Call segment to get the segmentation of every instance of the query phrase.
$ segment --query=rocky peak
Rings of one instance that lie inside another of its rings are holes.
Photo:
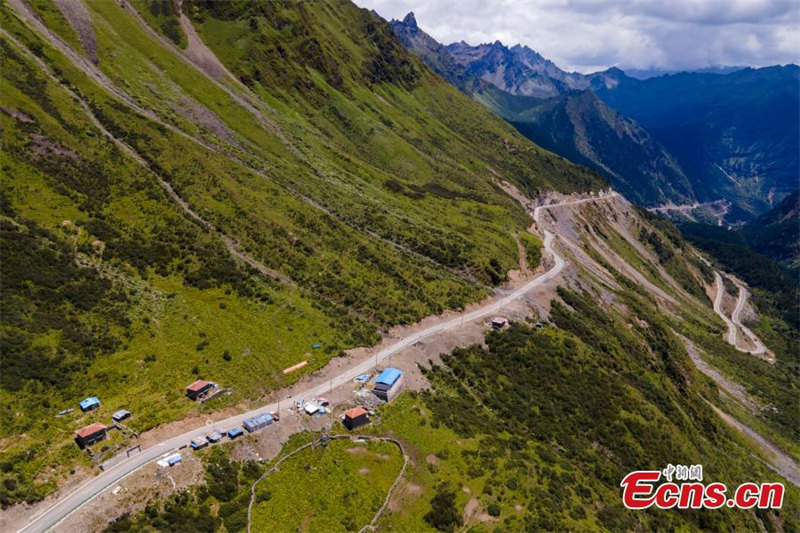
[[[417,30],[418,28],[417,22],[415,16],[413,12],[410,12],[403,18],[402,23],[409,29]]]

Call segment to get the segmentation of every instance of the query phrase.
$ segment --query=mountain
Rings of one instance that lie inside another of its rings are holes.
[[[670,205],[683,206],[727,200],[731,202],[727,215],[729,221],[748,220],[764,212],[794,189],[800,169],[797,150],[800,107],[798,67],[734,68],[665,75],[639,80],[617,68],[586,75],[563,70],[526,46],[505,47],[500,41],[472,46],[464,42],[441,46],[419,29],[413,15],[402,21],[391,21],[392,28],[411,49],[428,61],[431,56],[422,50],[435,50],[439,66],[433,69],[470,94],[491,93],[478,99],[490,103],[493,110],[511,121],[527,136],[561,155],[600,170],[616,186],[644,205]],[[607,120],[613,113],[596,103],[583,109],[592,115],[581,125],[567,111],[576,91],[593,90],[606,105],[620,113],[631,126],[626,130],[648,133],[644,136],[621,134],[616,144],[608,133],[619,128]],[[600,152],[616,149],[633,160],[629,165],[611,161]],[[486,90],[489,85],[511,95],[550,99],[547,103],[524,99],[519,101]],[[519,112],[525,105],[536,119],[528,122]],[[600,129],[586,132],[586,122]],[[482,82],[464,84],[465,77]],[[606,141],[596,146],[591,143],[601,139]],[[445,58],[445,49],[454,59]]]
[[[596,92],[607,104],[639,122],[675,156],[690,179],[698,200],[707,201],[725,198],[743,211],[741,216],[750,218],[764,212],[796,188],[800,165],[797,147],[800,143],[800,126],[797,118],[800,113],[800,66],[788,65],[755,69],[744,69],[725,75],[714,74],[684,73],[640,80],[623,76],[615,86],[596,87]]]
[[[773,209],[746,224],[738,230],[746,242],[755,251],[771,258],[790,269],[798,269],[800,265],[800,191],[796,191],[786,197]]]
[[[723,65],[687,70],[667,70],[655,68],[647,69],[627,69],[625,72],[627,76],[641,80],[661,76],[688,72],[691,73],[729,74],[749,67],[745,66],[721,66]]]
[[[550,153],[446,81],[407,50],[385,21],[346,1],[288,2],[143,0],[110,2],[0,2],[2,62],[0,221],[0,347],[0,531],[315,531],[548,530],[797,530],[800,502],[794,463],[800,435],[796,422],[796,334],[740,280],[743,304],[734,312],[736,286],[719,264],[686,242],[674,226],[611,191],[598,173]],[[779,508],[674,512],[626,510],[619,496],[621,479],[632,470],[702,463],[704,478],[734,487],[744,482],[785,484],[786,499]],[[404,372],[387,403],[370,392],[375,375],[390,366]],[[253,415],[280,414],[267,426],[232,438],[222,436]],[[359,405],[372,422],[349,434],[340,417]],[[753,331],[730,341],[740,313]],[[199,379],[213,392],[200,399],[186,392]],[[510,320],[501,332],[489,325],[498,314]],[[99,407],[83,412],[80,401],[99,397]],[[122,408],[132,414],[118,425],[112,416]],[[763,339],[764,352],[754,353],[752,338]],[[309,416],[323,393],[326,407]],[[714,295],[723,300],[723,312],[711,306]],[[103,441],[88,444],[85,429]]]
[[[678,163],[659,142],[635,121],[627,118],[610,108],[591,91],[572,91],[556,97],[541,100],[509,95],[491,88],[474,91],[475,98],[507,120],[523,134],[537,144],[574,162],[595,168],[608,178],[615,188],[631,200],[641,205],[659,205],[669,202],[690,203],[695,199],[692,186]]]
[[[691,184],[674,157],[640,125],[610,108],[592,92],[589,88],[614,87],[625,75],[616,68],[590,76],[564,71],[529,48],[517,45],[509,49],[499,42],[474,46],[462,42],[444,46],[420,29],[411,12],[401,21],[394,20],[389,23],[407,47],[421,57],[433,70],[513,124],[521,133],[539,145],[574,162],[592,167],[602,173],[615,188],[639,204],[649,206],[667,203],[692,203],[696,200]]]
[[[57,415],[91,394],[100,397],[103,420],[118,408],[134,412],[130,427],[139,432],[198,411],[182,398],[184,387],[199,378],[215,381],[233,392],[215,403],[218,408],[253,400],[319,369],[344,349],[378,342],[382,331],[482,299],[520,263],[516,235],[530,225],[529,215],[497,185],[502,179],[533,195],[540,191],[584,192],[608,187],[596,172],[572,164],[532,144],[508,124],[443,81],[406,50],[383,21],[349,3],[183,2],[184,12],[162,8],[143,18],[149,2],[90,2],[62,12],[57,4],[14,2],[2,3],[2,211],[3,286],[0,455],[3,505],[41,499],[68,479],[75,460],[89,468],[94,464],[74,446],[74,431],[97,420],[97,413]],[[304,371],[285,376],[281,369],[308,360]],[[96,457],[99,462],[116,451],[113,446]]]

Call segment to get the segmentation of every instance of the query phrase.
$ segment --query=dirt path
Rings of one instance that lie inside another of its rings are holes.
[[[386,495],[383,503],[370,522],[358,531],[362,533],[368,530],[374,530],[374,525],[386,509],[394,490],[405,474],[409,460],[409,457],[402,443],[395,439],[388,437],[377,437],[365,435],[335,435],[337,436],[326,437],[331,440],[345,439],[356,440],[354,439],[365,440],[375,442],[389,442],[397,446],[403,456],[404,461],[401,469]],[[247,532],[251,533],[252,527],[252,508],[255,502],[256,493],[255,495],[256,488],[263,480],[271,474],[279,470],[280,465],[290,458],[322,441],[322,437],[321,439],[310,442],[302,446],[280,459],[273,467],[269,469],[252,484],[251,489],[251,494],[247,512]]]
[[[253,268],[262,274],[287,284],[293,284],[292,280],[286,276],[269,268],[248,254],[240,250],[240,246],[238,242],[221,231],[194,211],[186,200],[182,198],[166,180],[152,169],[145,159],[129,145],[115,137],[96,117],[87,103],[76,93],[62,84],[52,73],[46,64],[37,57],[30,55],[32,59],[38,63],[42,70],[55,83],[59,85],[73,97],[81,106],[89,119],[104,135],[141,166],[150,172],[168,195],[181,209],[186,214],[206,230],[216,235],[225,246],[231,256]],[[0,32],[27,54],[27,49],[2,29]]]
[[[374,353],[374,359],[370,357],[344,367],[338,374],[325,379],[317,379],[315,386],[309,383],[293,389],[295,393],[282,400],[284,409],[304,399],[325,394],[337,387],[350,383],[357,376],[375,369],[381,362],[429,338],[434,338],[461,327],[466,323],[482,320],[513,304],[560,274],[566,264],[564,258],[554,249],[555,235],[546,229],[542,229],[546,254],[552,257],[552,266],[545,272],[509,292],[504,291],[468,312],[454,314],[453,318],[436,323],[413,333]],[[88,480],[72,492],[57,499],[54,504],[30,520],[21,531],[28,533],[39,533],[51,528],[84,504],[105,491],[114,484],[157,458],[162,457],[190,441],[207,433],[208,427],[204,425],[175,436],[170,437],[123,460],[97,476]],[[221,428],[242,425],[244,420],[266,411],[280,410],[281,401],[270,403],[240,414],[214,422]],[[583,198],[535,208],[533,215],[538,223],[542,211],[562,206],[615,198],[616,193],[603,198]]]
[[[800,465],[788,455],[753,429],[724,412],[709,402],[710,406],[724,422],[741,433],[758,447],[764,456],[763,462],[773,471],[784,477],[796,486],[800,487]],[[712,367],[701,357],[700,352],[696,345],[683,336],[678,335],[684,344],[690,357],[699,371],[712,379],[721,390],[736,400],[751,413],[755,414],[764,409],[745,390],[742,386],[724,376]]]
[[[785,478],[795,486],[800,487],[800,465],[788,455],[774,445],[754,430],[721,410],[712,404],[708,403],[711,407],[720,418],[727,424],[737,430],[758,447],[766,457],[765,464],[772,470]]]

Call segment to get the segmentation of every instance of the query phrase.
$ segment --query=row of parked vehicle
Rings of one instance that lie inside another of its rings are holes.
[[[204,448],[210,444],[217,443],[227,436],[231,441],[243,435],[246,429],[249,434],[280,420],[279,414],[272,412],[266,412],[247,419],[243,423],[244,429],[238,425],[231,428],[225,432],[215,428],[212,432],[205,436],[201,436],[191,441],[190,446],[193,450],[198,450]]]

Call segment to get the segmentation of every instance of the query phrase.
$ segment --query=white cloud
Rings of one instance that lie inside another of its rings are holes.
[[[499,40],[508,45],[519,43],[527,45],[565,69],[590,72],[616,66],[625,69],[692,69],[720,65],[740,65],[761,66],[800,62],[800,3],[795,0],[607,0],[603,1],[575,0],[438,0],[355,0],[360,6],[373,9],[386,18],[401,18],[413,10],[421,28],[444,44],[462,40],[474,44]]]

